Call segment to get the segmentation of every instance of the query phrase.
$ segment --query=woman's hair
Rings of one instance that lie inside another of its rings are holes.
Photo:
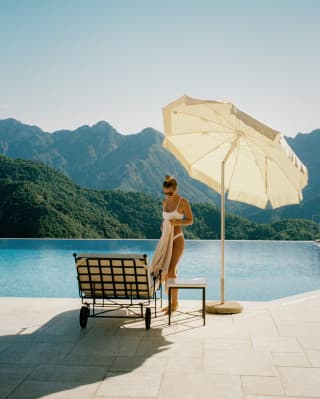
[[[163,187],[167,188],[172,187],[173,187],[175,190],[178,184],[176,180],[173,176],[167,175],[166,174],[165,179],[163,183]]]

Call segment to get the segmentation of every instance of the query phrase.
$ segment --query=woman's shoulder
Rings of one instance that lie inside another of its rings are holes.
[[[189,204],[188,198],[187,200],[186,198],[181,196],[179,200],[180,204],[186,205],[184,204]]]
[[[180,196],[180,200],[187,202],[189,202],[187,198],[182,196]]]

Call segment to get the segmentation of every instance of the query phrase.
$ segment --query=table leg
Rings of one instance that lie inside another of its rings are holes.
[[[202,307],[203,323],[204,326],[206,324],[206,320],[205,317],[206,319],[205,303],[205,290],[207,289],[203,288],[203,299],[202,303],[203,301]]]
[[[168,323],[170,326],[171,322],[171,287],[169,287],[168,296],[168,315],[169,321]]]

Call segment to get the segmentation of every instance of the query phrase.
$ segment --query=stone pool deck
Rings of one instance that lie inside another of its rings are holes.
[[[207,325],[202,327],[202,319],[176,313],[172,325],[168,327],[166,315],[152,320],[152,328],[146,332],[143,321],[126,321],[122,319],[89,319],[87,329],[81,330],[78,322],[80,303],[79,299],[12,298],[0,298],[0,398],[13,399],[55,398],[96,399],[111,398],[180,399],[288,399],[320,398],[320,290],[297,296],[269,302],[243,302],[244,312],[236,315],[207,315]],[[200,301],[181,301],[181,310],[192,310],[200,307]]]

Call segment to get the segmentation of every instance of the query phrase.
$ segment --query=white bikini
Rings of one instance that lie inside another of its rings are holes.
[[[177,208],[173,211],[169,212],[163,210],[163,219],[168,219],[166,220],[175,219],[182,220],[184,216],[182,213],[178,212],[178,208],[181,200],[181,196],[176,207]],[[180,232],[173,237],[173,240],[181,236],[183,237],[183,232]]]

